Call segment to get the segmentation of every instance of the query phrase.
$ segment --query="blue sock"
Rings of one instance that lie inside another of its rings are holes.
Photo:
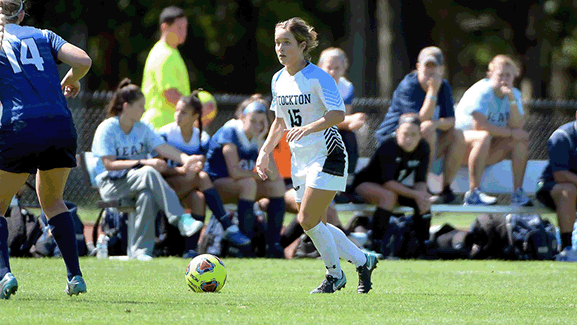
[[[78,275],[82,276],[79,264],[77,244],[73,221],[71,214],[68,211],[57,215],[49,219],[48,224],[53,227],[52,234],[60,250],[66,266],[68,275],[68,280],[71,280],[74,276]]]
[[[210,210],[213,212],[217,219],[222,225],[225,230],[232,225],[230,218],[228,217],[223,205],[222,201],[216,189],[214,187],[203,191],[205,197],[205,201]]]
[[[0,281],[4,277],[6,273],[11,272],[9,262],[8,245],[7,240],[8,242],[8,227],[6,218],[0,215]]]
[[[268,245],[271,246],[276,243],[280,243],[280,233],[282,226],[284,218],[286,206],[285,202],[284,197],[278,197],[274,198],[269,198],[270,202],[267,208],[267,218],[268,216],[267,228],[265,238]]]
[[[254,214],[254,201],[250,201],[242,199],[238,199],[238,213],[239,227],[242,233],[246,235],[248,238],[252,239],[254,232],[254,228],[256,217]]]
[[[185,237],[185,248],[184,252],[188,252],[190,250],[196,250],[201,232],[199,231],[192,236],[190,237]],[[204,222],[205,217],[200,215],[191,214],[191,215],[194,219],[199,221]]]

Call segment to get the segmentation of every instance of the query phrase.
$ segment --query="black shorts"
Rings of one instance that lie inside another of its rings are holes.
[[[73,168],[77,166],[75,156],[77,148],[76,135],[74,134],[67,138],[59,137],[58,139],[30,138],[20,140],[14,139],[6,141],[7,136],[0,136],[0,170],[15,173],[26,173],[35,174],[37,170],[49,170],[57,168]]]
[[[549,208],[553,210],[556,210],[556,206],[554,201],[551,195],[551,192],[556,183],[553,181],[546,181],[540,180],[537,185],[536,198],[544,205]]]

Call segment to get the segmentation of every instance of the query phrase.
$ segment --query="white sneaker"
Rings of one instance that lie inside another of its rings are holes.
[[[464,205],[492,205],[496,203],[497,199],[496,197],[490,196],[482,192],[481,192],[479,188],[474,188],[476,189],[470,190],[465,193],[464,200]]]

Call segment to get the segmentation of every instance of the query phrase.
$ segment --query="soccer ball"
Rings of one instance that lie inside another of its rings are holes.
[[[216,100],[212,94],[205,90],[201,90],[198,94],[199,99],[202,105],[202,115],[201,119],[204,128],[212,122],[216,116],[217,110],[217,104]]]
[[[190,261],[186,269],[185,278],[188,286],[195,292],[217,292],[221,290],[225,283],[227,278],[227,271],[223,262],[216,256],[209,254],[203,254],[198,256],[197,256]]]

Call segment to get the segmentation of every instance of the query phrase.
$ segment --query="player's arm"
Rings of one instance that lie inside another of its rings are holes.
[[[134,167],[140,164],[142,164],[142,160],[117,160],[115,156],[111,155],[107,156],[102,156],[101,159],[105,168],[110,171],[117,170],[129,169]]]
[[[79,81],[83,77],[85,76],[91,67],[92,61],[86,52],[76,46],[69,43],[65,43],[58,52],[57,59],[71,66],[71,68],[62,80],[61,85],[63,91],[66,97],[75,97],[79,92],[81,87]]]
[[[287,141],[297,141],[304,136],[317,132],[322,131],[343,121],[344,121],[345,113],[344,111],[336,110],[329,110],[324,116],[317,120],[309,124],[302,127],[291,128],[287,134]]]
[[[488,122],[487,117],[481,113],[476,111],[472,113],[473,121],[473,130],[484,130],[488,132],[493,136],[500,137],[512,137],[512,129],[506,127],[502,127],[496,126]]]
[[[242,168],[240,165],[240,160],[238,154],[238,150],[236,145],[232,143],[227,143],[223,145],[222,150],[228,172],[230,177],[234,179],[251,178],[257,180],[261,179],[256,172]]]
[[[276,116],[272,123],[267,137],[260,150],[256,163],[256,171],[260,178],[264,180],[269,179],[274,180],[280,176],[273,155],[273,151],[278,145],[286,128],[286,125],[283,118]],[[272,168],[271,168],[271,160],[272,162]]]
[[[181,94],[176,88],[171,88],[163,91],[163,95],[167,101],[173,105],[173,106],[177,106],[176,105],[182,96],[182,92]]]
[[[509,113],[508,126],[511,128],[516,128],[518,129],[523,128],[525,121],[524,117],[522,113],[522,103],[516,99],[512,90],[507,96],[509,103]]]

